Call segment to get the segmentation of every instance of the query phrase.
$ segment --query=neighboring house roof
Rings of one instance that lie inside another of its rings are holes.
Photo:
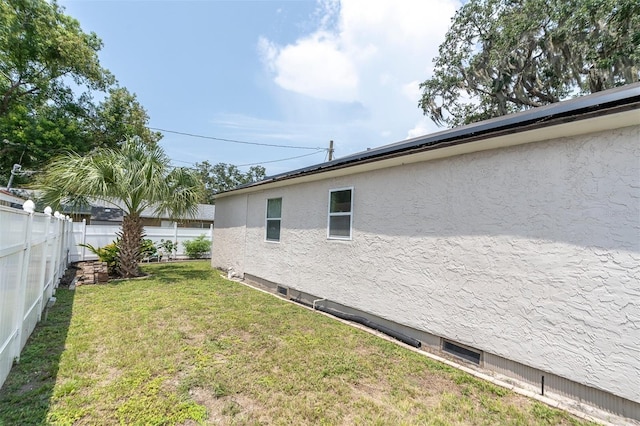
[[[268,177],[261,181],[240,186],[226,192],[218,193],[216,197],[223,197],[228,194],[240,192],[251,192],[255,187],[279,182],[289,179],[298,178],[340,169],[393,158],[406,156],[422,152],[445,149],[486,139],[541,129],[622,112],[630,112],[638,114],[634,117],[637,125],[640,120],[640,115],[636,111],[640,106],[640,83],[632,84],[561,102],[547,105],[508,115],[463,126],[403,141],[358,153],[330,161]],[[548,139],[567,135],[552,132],[542,138],[538,135],[536,140]],[[574,134],[586,133],[592,131],[586,126],[582,129],[573,129]],[[516,144],[512,142],[501,142],[503,144],[481,148],[486,149]],[[458,153],[471,152],[478,149],[457,150]],[[610,128],[621,127],[612,122]]]
[[[62,207],[61,211],[66,214],[72,214],[91,215],[91,219],[103,221],[122,221],[122,209],[115,206],[111,203],[100,200],[91,200],[89,205],[79,205],[73,206],[67,205]],[[213,221],[215,214],[215,205],[205,204],[198,204],[198,208],[195,217],[186,217],[180,219],[185,219],[199,221]],[[151,207],[143,210],[141,218],[158,218]],[[21,189],[19,190],[28,197],[34,197],[36,191]],[[13,196],[17,201],[11,201],[11,202],[22,205],[26,199],[24,199]],[[159,218],[169,220],[176,219],[162,214]],[[0,190],[0,194],[10,194],[3,190]]]
[[[101,221],[118,222],[122,222],[124,215],[123,210],[113,207],[91,207],[91,215],[90,219],[93,221]]]
[[[215,214],[215,205],[205,204],[198,204],[198,209],[194,217],[190,217],[184,218],[191,220],[198,220],[213,221]],[[155,218],[156,216],[152,208],[148,208],[143,210],[141,217]],[[168,216],[164,215],[159,218],[162,219],[172,219]]]
[[[181,219],[201,221],[213,221],[215,213],[215,206],[207,204],[198,204],[198,209],[194,217],[186,217]],[[104,212],[104,214],[112,214],[114,210],[121,211],[112,204],[99,200],[91,201],[92,209],[91,207],[92,220],[94,212],[97,212],[96,208],[101,208],[103,211],[110,208],[111,212]],[[141,216],[143,218],[157,218],[169,220],[174,219],[167,215],[161,215],[158,217],[155,213],[153,208],[147,208],[142,211]],[[119,218],[115,217],[111,219],[104,219],[96,218],[96,220],[113,220],[122,221],[122,214]]]
[[[26,200],[17,196],[10,192],[5,190],[0,189],[0,201],[2,201],[11,204],[23,205]]]

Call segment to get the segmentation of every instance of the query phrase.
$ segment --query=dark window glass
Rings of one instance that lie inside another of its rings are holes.
[[[280,239],[280,228],[281,222],[278,218],[278,220],[274,220],[269,219],[267,222],[266,239],[272,241],[279,241]]]
[[[352,191],[350,189],[346,190],[335,191],[331,193],[331,200],[330,213],[351,212],[351,199]]]
[[[282,204],[282,198],[276,198],[274,199],[268,199],[267,201],[266,240],[271,241],[280,241],[281,216]]]
[[[278,198],[274,199],[268,199],[267,208],[267,218],[281,218],[282,198]]]
[[[329,236],[334,237],[350,237],[351,229],[351,215],[346,215],[344,216],[334,216],[330,217],[330,225]]]

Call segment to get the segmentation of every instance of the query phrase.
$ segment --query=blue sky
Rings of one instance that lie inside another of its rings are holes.
[[[135,94],[150,116],[150,127],[233,140],[308,148],[325,148],[334,139],[336,158],[438,130],[418,109],[419,83],[429,77],[433,58],[459,3],[455,0],[323,0],[255,1],[232,0],[168,1],[60,0],[68,14],[79,20],[84,31],[94,31],[105,43],[100,55],[102,64],[114,73],[120,84]],[[263,163],[270,175],[325,161],[327,153],[310,149],[290,149],[238,144],[166,133],[160,144],[176,165],[183,166],[197,162],[244,164]],[[269,162],[307,154],[311,155],[285,161]]]

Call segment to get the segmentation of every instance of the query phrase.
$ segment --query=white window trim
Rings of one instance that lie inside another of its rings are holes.
[[[282,211],[283,197],[275,197],[267,198],[265,202],[265,228],[264,241],[268,243],[274,243],[278,244],[281,240],[282,226]],[[280,231],[279,240],[267,239],[267,235],[268,223],[269,220],[280,220]],[[276,218],[268,218],[268,210],[269,200],[273,200],[276,199],[281,199],[281,208],[280,217]]]
[[[352,185],[351,187],[344,187],[340,188],[330,189],[328,194],[327,217],[327,239],[332,240],[339,240],[348,241],[352,240],[353,232],[354,189]],[[331,213],[331,196],[333,192],[345,191],[346,190],[351,190],[351,199],[350,212],[347,213],[343,212],[335,213]],[[348,215],[350,216],[349,231],[349,237],[333,236],[330,235],[330,221],[332,216],[347,216]]]

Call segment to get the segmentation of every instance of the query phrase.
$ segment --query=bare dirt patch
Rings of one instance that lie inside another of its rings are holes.
[[[189,393],[193,400],[206,408],[209,415],[208,421],[214,424],[226,425],[227,424],[242,422],[242,420],[248,420],[255,417],[255,415],[261,411],[261,406],[249,398],[243,395],[235,395],[218,397],[210,390],[199,387],[190,390]]]

